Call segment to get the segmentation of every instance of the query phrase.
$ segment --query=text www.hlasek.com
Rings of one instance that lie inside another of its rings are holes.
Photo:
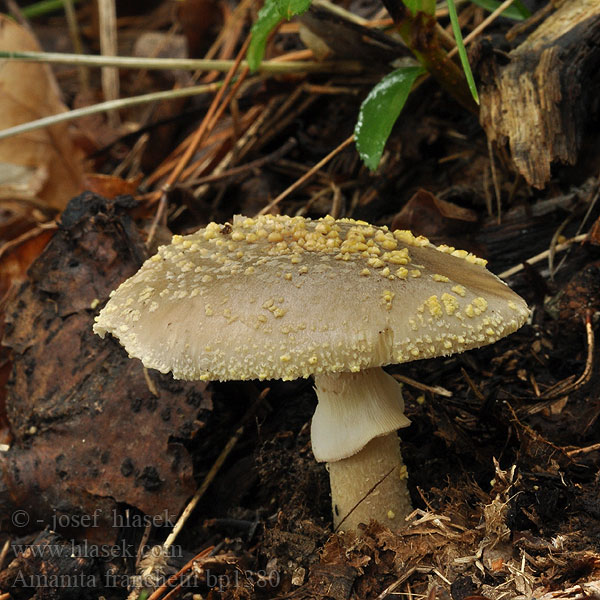
[[[33,544],[27,545],[13,544],[12,549],[16,557],[27,552],[29,556],[48,560],[54,558],[86,558],[115,559],[119,558],[136,559],[140,550],[132,546],[124,540],[114,544],[90,544],[86,541],[81,542],[71,541],[61,544]],[[183,551],[181,547],[174,545],[169,547],[167,557],[178,558],[183,558]],[[153,549],[149,546],[142,548],[141,554],[146,554]]]

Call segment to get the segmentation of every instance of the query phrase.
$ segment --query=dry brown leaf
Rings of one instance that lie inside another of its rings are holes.
[[[113,199],[121,195],[135,195],[141,180],[141,176],[130,179],[124,179],[116,176],[101,174],[88,174],[84,177],[85,189],[109,199]]]
[[[408,229],[429,237],[447,237],[465,231],[477,221],[476,212],[439,198],[427,190],[419,189],[395,216],[392,223],[392,229]]]
[[[63,123],[9,138],[0,141],[0,163],[23,166],[36,170],[47,170],[47,176],[37,195],[38,199],[51,207],[61,210],[70,198],[82,191],[82,153],[75,147],[68,134],[68,126]],[[58,87],[48,65],[2,60],[0,64],[0,130],[67,110],[60,99]],[[0,15],[0,51],[41,51],[39,45],[29,32],[5,16]]]
[[[6,243],[0,247],[0,297],[4,297],[12,285],[17,286],[25,279],[26,272],[32,262],[37,258],[53,235],[54,231],[54,227],[36,227],[23,234],[10,243]]]

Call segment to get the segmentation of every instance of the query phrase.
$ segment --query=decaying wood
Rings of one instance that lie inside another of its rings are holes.
[[[87,192],[71,201],[62,216],[57,233],[28,271],[28,276],[8,307],[3,344],[12,350],[12,373],[7,387],[6,410],[14,438],[11,448],[0,455],[0,506],[8,513],[14,506],[27,511],[31,526],[46,524],[58,530],[56,515],[67,515],[65,522],[86,527],[92,540],[112,540],[119,534],[113,516],[119,502],[129,504],[150,515],[171,514],[173,521],[194,489],[191,457],[182,442],[193,437],[203,427],[203,418],[211,414],[212,404],[204,383],[181,382],[153,371],[145,374],[141,363],[130,359],[114,339],[102,340],[92,332],[93,317],[112,289],[138,269],[147,252],[128,211],[135,202],[124,197],[113,202]],[[96,519],[86,523],[70,518],[74,514],[95,515]]]
[[[588,126],[598,114],[598,86],[600,82],[597,66],[600,59],[600,3],[596,0],[567,0],[550,16],[520,45],[505,56],[509,62],[504,67],[494,60],[481,65],[482,80],[480,121],[490,140],[502,145],[508,142],[514,164],[530,185],[542,189],[550,179],[552,162],[575,164]]]

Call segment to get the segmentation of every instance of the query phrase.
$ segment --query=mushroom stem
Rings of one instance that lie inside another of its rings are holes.
[[[334,523],[348,530],[356,530],[359,523],[366,523],[374,519],[394,528],[402,527],[404,517],[412,511],[406,483],[407,475],[402,460],[396,430],[410,423],[404,414],[401,386],[395,379],[380,368],[371,368],[355,373],[315,374],[315,386],[319,402],[311,426],[313,453],[318,461],[327,462],[330,477]]]
[[[358,453],[351,457],[327,464],[330,477],[334,523],[336,529],[341,523],[341,529],[355,531],[360,523],[368,523],[372,518],[393,529],[401,528],[407,515],[413,511],[406,483],[407,472],[402,460],[399,444],[399,439],[395,431],[385,436],[373,439]]]

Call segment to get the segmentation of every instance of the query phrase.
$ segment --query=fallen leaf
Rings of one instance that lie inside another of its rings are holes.
[[[104,196],[106,198],[113,199],[121,195],[135,195],[142,176],[126,180],[116,176],[101,174],[87,174],[84,179],[85,185],[85,189],[97,194]]]
[[[138,269],[147,253],[133,221],[126,212],[136,204],[130,197],[111,201],[86,193],[71,200],[52,239],[27,271],[27,278],[7,306],[4,345],[10,349],[13,367],[7,387],[6,411],[15,440],[8,451],[0,453],[0,501],[29,512],[32,524],[50,524],[58,509],[68,516],[77,513],[99,516],[98,526],[87,533],[103,543],[115,540],[119,529],[111,524],[111,516],[118,503],[125,503],[153,516],[177,516],[194,490],[191,455],[183,444],[201,430],[213,411],[207,383],[175,381],[171,376],[144,370],[140,361],[130,359],[114,339],[101,339],[91,331],[97,306],[107,299],[110,291]]]
[[[409,200],[399,213],[395,215],[392,224],[392,229],[409,229],[427,237],[445,237],[462,232],[477,221],[477,214],[471,210],[441,199],[424,189],[419,189]]]
[[[36,227],[12,241],[3,245],[0,249],[0,298],[6,294],[12,285],[16,286],[24,280],[26,272],[31,263],[37,258],[52,236],[54,231],[54,227]]]
[[[37,198],[54,209],[62,210],[70,198],[82,190],[82,175],[83,171],[82,154],[74,145],[70,138],[67,124],[63,123],[37,130],[0,140],[0,163],[4,164],[3,169],[17,171],[17,165],[30,169],[30,191],[36,189]],[[67,109],[61,101],[57,84],[48,65],[2,60],[0,64],[0,130],[63,112]],[[0,51],[41,51],[39,45],[30,33],[8,17],[0,14]],[[22,193],[23,177],[16,182],[15,194]],[[6,198],[7,188],[4,182],[2,196]],[[46,173],[42,184],[39,179],[45,169]]]

